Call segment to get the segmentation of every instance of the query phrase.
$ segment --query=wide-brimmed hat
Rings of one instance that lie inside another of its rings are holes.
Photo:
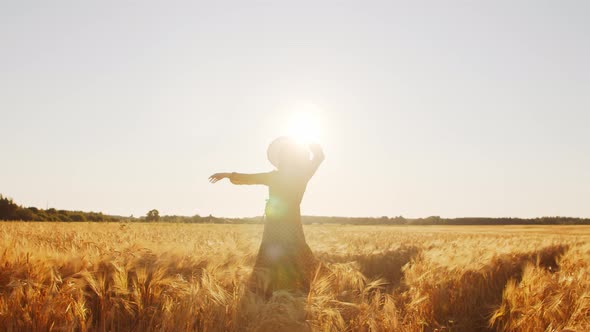
[[[282,157],[282,153],[287,149],[291,149],[297,147],[307,150],[307,148],[301,144],[291,137],[287,136],[281,136],[272,141],[269,146],[267,150],[267,157],[271,164],[278,168],[279,168],[279,164]]]

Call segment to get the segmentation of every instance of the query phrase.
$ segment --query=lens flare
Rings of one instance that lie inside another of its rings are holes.
[[[318,142],[320,138],[320,124],[318,114],[319,108],[314,105],[305,105],[305,106],[298,108],[294,113],[289,123],[288,135],[292,137],[300,143],[306,144]]]

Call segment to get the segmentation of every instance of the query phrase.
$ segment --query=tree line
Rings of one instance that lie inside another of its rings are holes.
[[[264,217],[238,218],[225,218],[215,217],[211,215],[207,216],[196,215],[192,216],[160,215],[157,209],[149,210],[144,217],[126,217],[107,215],[100,212],[92,212],[57,210],[53,208],[43,209],[32,207],[23,207],[15,203],[12,199],[0,195],[0,220],[11,221],[51,221],[74,222],[164,222],[234,224],[260,224],[264,222]],[[425,218],[405,218],[401,216],[393,217],[384,216],[375,218],[357,217],[336,217],[314,216],[302,216],[302,224],[334,224],[357,225],[583,225],[590,225],[590,219],[582,218],[555,216],[549,216],[534,218],[489,218],[483,217],[461,218],[442,218],[438,216],[432,216]]]
[[[0,194],[0,220],[38,221],[52,221],[75,222],[92,221],[90,222],[111,221],[119,221],[120,218],[113,216],[105,215],[100,212],[66,211],[68,210],[57,210],[53,208],[43,209],[39,209],[35,207],[23,207],[15,203],[12,199],[5,197]]]
[[[432,216],[425,218],[405,218],[401,216],[393,217],[386,216],[375,218],[360,217],[362,218],[347,217],[303,216],[301,221],[305,224],[337,224],[366,225],[590,225],[590,219],[585,218],[554,216],[547,216],[535,218],[513,218],[509,217],[505,218],[474,217],[452,218],[442,218],[438,216]]]

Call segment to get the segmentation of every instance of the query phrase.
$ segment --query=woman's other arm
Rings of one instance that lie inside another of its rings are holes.
[[[322,162],[324,161],[325,157],[322,147],[318,144],[311,144],[310,143],[309,148],[313,155],[313,157],[311,161],[310,173],[310,177],[312,177],[315,173],[319,167]]]
[[[209,181],[212,183],[216,183],[216,182],[225,178],[229,179],[231,183],[238,185],[253,185],[257,184],[268,185],[272,172],[251,174],[248,174],[232,172],[233,173],[218,173],[214,174],[209,177]]]

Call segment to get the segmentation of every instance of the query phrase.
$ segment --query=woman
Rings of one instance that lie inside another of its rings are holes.
[[[316,261],[305,239],[301,222],[300,204],[308,182],[324,159],[323,151],[318,144],[302,145],[287,137],[281,137],[272,142],[267,152],[269,160],[278,169],[270,172],[254,174],[230,173],[216,173],[209,177],[210,182],[214,183],[227,177],[233,184],[247,185],[261,184],[269,187],[269,198],[266,203],[264,232],[254,269],[251,285],[259,289],[263,288],[267,295],[273,291],[281,289],[308,292],[311,278],[317,265]],[[309,159],[312,152],[313,158]]]

